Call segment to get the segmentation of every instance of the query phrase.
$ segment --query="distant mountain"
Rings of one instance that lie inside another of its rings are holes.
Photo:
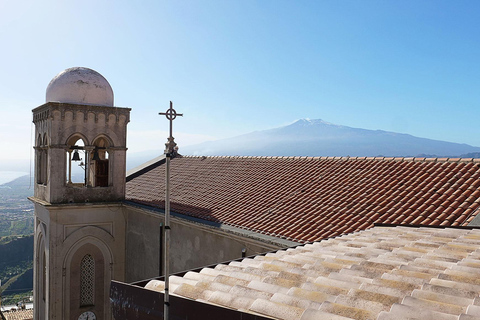
[[[379,130],[368,130],[333,124],[320,120],[313,120],[301,119],[290,125],[268,130],[254,132],[232,138],[206,142],[192,146],[180,147],[179,153],[186,155],[229,155],[252,156],[395,156],[399,157],[414,156],[457,157],[468,154],[480,154],[480,148],[468,145],[416,137],[408,134],[403,134]]]
[[[1,186],[13,188],[21,188],[23,189],[31,187],[32,184],[31,181],[30,175],[26,175],[19,177],[11,181],[0,185]]]

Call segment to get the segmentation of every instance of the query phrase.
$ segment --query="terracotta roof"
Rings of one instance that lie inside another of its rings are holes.
[[[375,223],[410,224],[449,226],[464,226],[473,220],[480,205],[480,159],[391,158],[305,157],[182,157],[171,160],[171,208],[174,212],[299,242],[309,242],[369,228]],[[127,177],[126,199],[137,203],[164,208],[164,167],[161,161]]]
[[[371,229],[271,253],[202,269],[198,272],[187,272],[182,277],[170,276],[170,293],[201,302],[268,316],[278,319],[300,320],[327,319],[377,319],[381,320],[400,319],[463,320],[480,319],[480,230],[463,228],[405,227],[376,227]],[[162,291],[165,283],[153,279],[145,287],[151,290]]]
[[[33,318],[33,309],[29,309],[25,310],[18,310],[4,311],[3,314],[6,320],[32,320]]]

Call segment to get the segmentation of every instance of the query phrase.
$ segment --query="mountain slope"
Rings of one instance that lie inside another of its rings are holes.
[[[443,157],[457,157],[463,154],[480,152],[480,148],[468,145],[416,137],[411,135],[377,130],[367,130],[332,124],[321,120],[311,120],[301,119],[290,125],[273,129],[255,132],[227,139],[206,142],[198,145],[180,148],[180,153],[186,155],[229,155],[252,156],[399,156],[419,156],[423,155]]]

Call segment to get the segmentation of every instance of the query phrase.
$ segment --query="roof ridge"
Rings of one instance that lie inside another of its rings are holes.
[[[182,155],[183,158],[188,158],[192,159],[199,158],[204,159],[208,158],[217,159],[271,159],[312,160],[361,160],[394,161],[402,161],[425,162],[439,162],[462,163],[480,163],[480,158],[465,158],[457,157],[459,158],[447,157],[406,157],[398,156],[400,157],[370,156],[277,156],[253,156],[231,155],[214,155],[209,156],[199,155]]]

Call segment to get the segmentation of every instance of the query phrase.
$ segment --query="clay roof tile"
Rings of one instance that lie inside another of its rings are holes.
[[[460,225],[472,220],[480,203],[480,169],[476,161],[452,159],[397,158],[307,157],[184,157],[172,159],[171,200],[173,209],[176,213],[285,237],[293,237],[300,241],[311,241],[326,234],[335,236],[344,232],[357,231],[371,226],[373,222],[438,224],[449,225],[455,223]],[[161,165],[146,172],[127,177],[126,200],[163,208],[164,170]],[[293,220],[298,225],[295,235],[287,228]]]

